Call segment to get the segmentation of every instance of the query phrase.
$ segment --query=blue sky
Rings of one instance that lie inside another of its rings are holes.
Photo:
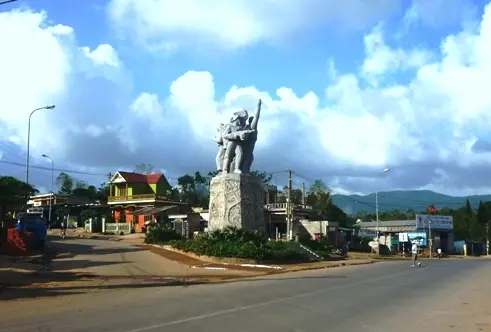
[[[289,86],[301,95],[312,90],[317,93],[321,93],[327,79],[328,61],[333,59],[339,72],[351,72],[361,66],[364,58],[363,49],[363,37],[366,31],[358,29],[348,29],[328,22],[312,31],[306,36],[274,46],[261,44],[253,47],[244,52],[222,55],[201,53],[196,54],[179,54],[175,55],[151,54],[120,40],[112,31],[106,15],[108,1],[95,1],[91,0],[70,2],[57,0],[22,0],[18,6],[26,5],[36,10],[45,10],[52,21],[69,25],[76,30],[78,43],[93,48],[102,43],[109,43],[117,48],[121,58],[131,70],[135,83],[142,90],[159,91],[164,86],[168,86],[176,77],[190,70],[208,70],[220,79],[215,82],[218,95],[224,94],[232,84],[243,86],[253,85],[272,94],[279,85]],[[400,45],[407,48],[421,46],[431,49],[438,49],[441,37],[458,31],[462,23],[456,20],[432,28],[418,23],[409,31],[405,33]],[[411,5],[411,1],[405,0],[397,10],[382,18],[387,30],[405,30],[400,26],[406,11]],[[487,1],[469,0],[478,5],[478,15],[482,15],[483,6]],[[386,39],[389,46],[394,40]]]
[[[0,47],[8,47],[10,59],[17,59],[32,38],[49,33],[45,46],[39,46],[44,59],[55,59],[49,51],[63,59],[49,64],[43,60],[39,66],[52,68],[52,83],[39,76],[39,84],[28,91],[21,91],[23,84],[9,84],[25,66],[20,61],[11,68],[12,77],[4,76],[8,94],[23,96],[25,105],[0,103],[4,110],[19,107],[18,115],[0,113],[0,124],[8,129],[1,138],[11,146],[2,152],[4,160],[24,155],[26,109],[43,102],[57,104],[57,113],[40,115],[38,121],[53,134],[33,144],[33,153],[50,152],[64,168],[87,170],[102,174],[117,168],[129,169],[138,162],[152,163],[172,178],[196,170],[207,171],[213,169],[214,145],[206,138],[212,135],[219,117],[234,108],[253,108],[259,96],[266,101],[263,142],[258,147],[257,167],[266,170],[293,169],[310,178],[321,178],[341,192],[373,192],[375,173],[388,165],[400,170],[385,181],[387,189],[411,189],[424,188],[459,194],[486,192],[491,184],[467,179],[486,166],[486,152],[470,148],[476,141],[489,139],[484,135],[491,127],[485,112],[489,102],[483,93],[467,90],[469,83],[463,80],[460,87],[449,84],[453,77],[468,77],[448,66],[449,62],[474,74],[476,67],[483,75],[488,66],[483,60],[468,67],[458,50],[467,45],[469,57],[477,58],[481,49],[466,42],[477,38],[486,41],[484,12],[488,0],[375,0],[368,5],[364,1],[291,0],[278,7],[271,1],[213,0],[203,7],[202,2],[190,0],[175,2],[164,0],[159,2],[118,0],[102,1],[21,0],[1,7],[0,25],[13,31],[28,26],[29,19],[40,18],[40,22],[24,33],[17,42],[0,38]],[[56,25],[70,27],[73,31],[53,32]],[[459,46],[442,52],[446,40]],[[39,54],[32,54],[31,64],[41,60]],[[39,175],[39,185],[45,187],[46,179]],[[220,10],[224,14],[208,19]],[[36,70],[30,70],[28,75],[37,76]]]

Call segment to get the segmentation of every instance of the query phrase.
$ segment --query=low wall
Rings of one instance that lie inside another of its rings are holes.
[[[122,233],[126,235],[131,233],[131,223],[105,223],[105,225],[104,229],[105,233],[111,233],[116,234],[118,235]]]

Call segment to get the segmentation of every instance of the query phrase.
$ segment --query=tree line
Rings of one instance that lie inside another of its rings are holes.
[[[480,202],[477,208],[473,208],[467,198],[465,206],[454,208],[443,207],[436,211],[435,215],[453,216],[454,236],[455,240],[464,240],[478,242],[485,242],[487,226],[491,221],[491,202]],[[379,221],[404,220],[414,220],[416,214],[428,214],[428,211],[418,211],[408,210],[404,211],[398,210],[379,212]],[[361,212],[351,218],[352,222],[358,220],[370,222],[376,220],[375,213]]]
[[[333,203],[330,191],[324,181],[316,180],[309,187],[305,195],[300,188],[292,188],[290,197],[293,204],[302,204],[305,198],[305,203],[312,207],[311,220],[336,220],[343,226],[350,226],[355,224],[357,220],[368,221],[376,220],[376,213],[361,212],[351,217]],[[486,237],[486,226],[491,220],[491,202],[481,202],[477,208],[473,209],[468,199],[464,207],[456,208],[448,208],[444,207],[438,210],[435,214],[452,216],[454,221],[455,240],[484,241]],[[207,209],[209,205],[209,185],[212,178],[218,174],[214,171],[205,173],[197,171],[193,174],[184,174],[177,179],[177,185],[169,193],[169,200],[173,201],[186,202],[192,206]],[[85,198],[87,201],[105,204],[109,195],[109,188],[108,183],[103,183],[98,186],[90,185],[63,172],[57,176],[58,193],[68,195]],[[19,206],[24,206],[28,197],[38,193],[35,187],[13,177],[5,176],[0,178],[0,218],[6,214],[6,207]],[[383,221],[390,220],[413,220],[416,213],[427,213],[427,211],[399,210],[379,212],[379,220]],[[149,174],[154,172],[154,167],[149,164],[137,164],[134,169],[135,173]],[[272,174],[267,172],[253,171],[254,175],[259,177],[265,185],[271,184]],[[288,189],[285,185],[278,194],[278,203],[285,203],[288,195]],[[60,210],[61,215],[68,212]]]

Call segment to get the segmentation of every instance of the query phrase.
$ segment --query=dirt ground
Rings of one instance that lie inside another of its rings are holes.
[[[244,266],[237,264],[214,263],[203,261],[185,254],[155,246],[141,244],[141,237],[137,236],[115,242],[108,239],[89,239],[73,236],[72,239],[54,243],[57,247],[53,247],[43,255],[21,258],[0,258],[0,300],[22,299],[94,292],[113,289],[151,287],[229,282],[247,278],[279,273],[373,263],[371,259],[354,259],[346,261],[305,263],[281,266],[281,269]],[[157,258],[162,257],[162,262]]]
[[[239,271],[244,271],[257,273],[258,275],[270,273],[278,271],[274,268],[259,268],[248,266],[242,266],[238,264],[213,263],[197,259],[188,255],[174,251],[147,245],[140,245],[136,247],[146,248],[146,249],[167,259],[178,262],[185,265],[197,267],[201,267],[215,269],[223,269]]]

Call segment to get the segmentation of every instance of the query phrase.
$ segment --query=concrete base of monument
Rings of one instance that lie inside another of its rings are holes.
[[[210,200],[208,230],[211,231],[218,229],[223,229],[229,226],[240,228],[245,228],[262,232],[266,232],[266,227],[264,215],[264,187],[261,179],[252,175],[230,173],[217,176],[212,179],[210,185]]]

